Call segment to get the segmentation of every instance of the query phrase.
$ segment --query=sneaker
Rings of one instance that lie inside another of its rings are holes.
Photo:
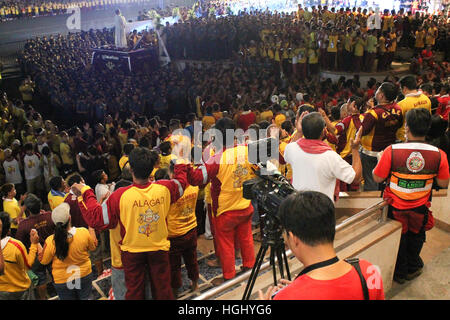
[[[406,279],[407,280],[412,280],[419,276],[422,272],[422,269],[421,268],[415,271],[416,272],[409,273],[407,274]]]
[[[398,283],[400,284],[404,284],[406,282],[406,278],[395,275],[394,276],[393,280]]]

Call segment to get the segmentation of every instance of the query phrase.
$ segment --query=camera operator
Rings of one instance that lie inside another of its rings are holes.
[[[359,300],[363,299],[384,300],[384,290],[381,276],[376,267],[364,260],[355,261],[355,264],[337,258],[333,243],[335,236],[335,209],[332,201],[325,194],[314,191],[305,191],[291,194],[281,203],[278,214],[281,226],[284,230],[283,234],[284,240],[299,261],[303,264],[304,268],[294,281],[282,279],[278,287],[270,287],[265,293],[259,291],[260,300]]]
[[[406,124],[405,128],[406,138],[406,143],[393,144],[384,150],[378,163],[373,171],[373,180],[379,184],[388,178],[388,184],[384,191],[384,198],[392,199],[389,212],[390,217],[402,223],[402,234],[394,274],[394,281],[403,283],[407,280],[411,280],[422,273],[423,263],[420,254],[425,238],[425,231],[430,230],[434,225],[433,217],[428,209],[431,205],[431,195],[434,178],[439,187],[447,189],[449,182],[449,166],[446,153],[435,147],[426,143],[426,136],[431,124],[431,115],[427,108],[410,109],[406,114]]]
[[[326,143],[322,141],[326,134],[326,123],[319,111],[306,114],[303,113],[297,122],[297,134],[305,136],[298,140],[287,145],[284,154],[284,159],[292,168],[292,183],[295,189],[299,191],[306,190],[312,190],[321,192],[327,194],[334,202],[334,197],[337,179],[349,184],[360,181],[362,170],[361,160],[358,151],[362,132],[361,128],[357,133],[355,138],[351,140],[352,157],[353,161],[351,166],[344,160]]]
[[[244,270],[253,268],[255,260],[253,238],[251,225],[253,212],[251,201],[243,198],[243,182],[255,177],[248,159],[248,148],[244,145],[235,145],[234,139],[226,139],[227,130],[234,132],[235,124],[230,118],[221,118],[215,124],[216,135],[214,141],[216,153],[209,158],[207,162],[196,169],[189,167],[188,172],[188,183],[194,186],[205,185],[211,181],[212,212],[214,219],[215,238],[217,246],[217,254],[220,260],[224,279],[213,279],[213,285],[218,285],[227,280],[234,278],[236,274],[235,265],[235,235],[240,246]]]

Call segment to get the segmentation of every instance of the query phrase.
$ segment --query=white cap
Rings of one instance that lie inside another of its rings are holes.
[[[301,93],[297,93],[296,96],[297,101],[299,101],[299,102],[303,100],[303,94]]]
[[[279,99],[277,95],[273,95],[271,98],[271,102],[274,103],[278,103],[279,101]]]
[[[62,223],[64,225],[69,221],[70,217],[70,207],[68,203],[63,202],[55,208],[53,209],[51,217],[55,225],[58,223]]]

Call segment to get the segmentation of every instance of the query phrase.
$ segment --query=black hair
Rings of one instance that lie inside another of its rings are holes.
[[[26,143],[24,146],[25,153],[27,151],[33,151],[33,144],[31,143]]]
[[[340,108],[341,110],[340,106],[333,106],[331,109],[331,115],[334,121],[336,121],[340,120]]]
[[[12,191],[15,187],[15,185],[11,183],[4,183],[0,188],[0,197],[2,198],[7,197],[8,193]],[[4,201],[0,201],[1,203]]]
[[[426,84],[422,84],[419,88],[424,92],[426,92],[430,94],[431,95],[433,90],[433,86],[429,83],[424,83]]]
[[[2,222],[1,236],[1,239],[5,238],[10,230],[11,222],[9,213],[5,212],[1,211],[3,212],[0,212],[0,219]]]
[[[62,261],[67,257],[69,248],[68,237],[68,233],[67,229],[69,221],[65,224],[59,222],[55,224],[54,240],[55,246],[55,253],[56,257]]]
[[[165,180],[170,179],[169,172],[170,171],[166,168],[159,168],[155,173],[155,177],[154,175],[155,181],[161,180]]]
[[[56,177],[52,177],[49,181],[49,184],[52,190],[57,190],[61,188],[63,184],[63,180],[61,176],[54,176]]]
[[[96,183],[100,183],[100,182],[102,179],[103,174],[104,170],[100,169],[99,170],[95,170],[92,174],[92,178]]]
[[[326,124],[322,116],[319,112],[314,112],[307,114],[302,120],[302,128],[303,134],[306,139],[319,139],[324,129]]]
[[[220,141],[219,142],[218,137],[214,137],[214,142],[219,149],[221,149],[221,147],[226,146],[226,142],[230,144],[234,144],[234,140],[232,141],[226,141],[226,135],[226,131],[230,129],[235,130],[235,124],[233,120],[228,118],[221,118],[215,123],[215,127],[214,128],[222,133],[222,139],[224,140]]]
[[[306,111],[310,113],[315,112],[315,110],[312,106],[303,104],[303,105],[300,106],[297,112],[297,117],[300,117],[302,113]]]
[[[67,183],[70,188],[73,184],[77,183],[77,184],[81,183],[82,179],[81,175],[77,174],[75,174],[71,176],[70,177],[67,182]]]
[[[435,114],[431,116],[431,121],[430,128],[427,134],[427,140],[429,140],[439,138],[444,136],[446,131],[448,127],[448,122],[443,119],[440,115]]]
[[[42,149],[42,154],[46,156],[50,155],[50,148],[48,146],[44,146]]]
[[[416,137],[425,137],[427,134],[431,126],[431,114],[427,109],[423,108],[415,108],[410,110],[406,114],[406,123],[412,135]]]
[[[134,148],[135,148],[134,144],[130,143],[125,143],[123,147],[123,151],[125,155],[129,155]]]
[[[380,86],[379,88],[382,92],[386,99],[390,102],[394,101],[397,97],[398,93],[398,89],[393,83],[389,82],[383,82]]]
[[[285,130],[286,131],[290,134],[292,134],[292,133],[294,129],[292,122],[289,120],[285,120],[281,125],[281,129]]]
[[[27,210],[28,211],[32,214],[35,215],[39,214],[42,207],[42,202],[36,195],[29,193],[31,194],[28,194],[24,202],[25,205]]]
[[[150,142],[148,138],[146,137],[142,137],[139,141],[139,146],[145,148],[150,148]]]
[[[144,180],[148,179],[155,165],[157,160],[150,150],[146,148],[137,147],[133,149],[129,155],[129,163],[134,175],[137,179],[141,179]]]
[[[301,192],[295,192],[284,199],[280,206],[278,214],[281,225],[286,232],[291,232],[304,243],[309,246],[314,246],[324,244],[333,243],[335,235],[336,220],[335,215],[335,208],[331,199],[325,194],[315,191],[305,191]]]
[[[171,152],[171,142],[169,141],[165,141],[161,143],[159,147],[162,155],[165,156],[169,155]]]
[[[260,128],[261,129],[267,129],[267,128],[270,124],[268,121],[264,120],[258,123],[258,124]]]
[[[405,76],[404,76],[398,81],[401,87],[405,87],[410,90],[414,90],[417,89],[417,85],[416,78],[414,75],[407,75]]]

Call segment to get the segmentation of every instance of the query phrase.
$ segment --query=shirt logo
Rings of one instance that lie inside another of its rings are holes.
[[[234,179],[233,186],[235,188],[241,188],[243,183],[245,180],[244,179],[248,174],[248,170],[240,164],[238,164],[236,168],[233,172],[233,176],[235,180]]]
[[[151,210],[152,209],[148,209],[144,212],[146,213],[139,214],[138,222],[140,225],[138,229],[139,234],[145,234],[149,238],[150,234],[157,231],[157,226],[156,222],[159,220],[160,216],[156,213]]]
[[[408,158],[406,162],[406,167],[407,165],[408,170],[414,173],[420,172],[424,167],[425,165],[425,160],[420,152],[412,152]]]

